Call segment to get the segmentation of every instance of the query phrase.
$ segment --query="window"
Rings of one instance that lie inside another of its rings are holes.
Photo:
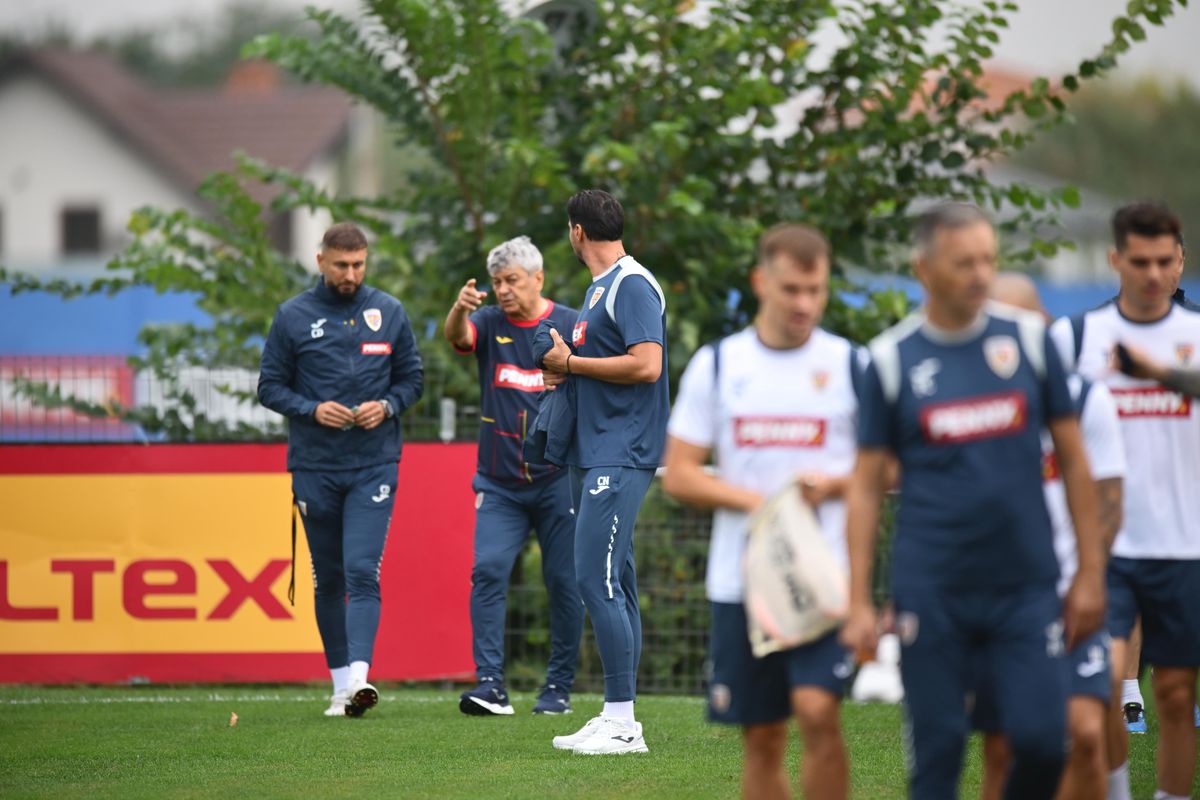
[[[293,212],[285,210],[272,215],[268,222],[268,237],[275,249],[285,255],[293,255],[293,245],[292,238],[293,234],[292,219]]]
[[[62,251],[64,255],[83,255],[99,253],[101,244],[100,227],[100,213],[99,208],[76,206],[64,208],[61,215],[61,237]]]

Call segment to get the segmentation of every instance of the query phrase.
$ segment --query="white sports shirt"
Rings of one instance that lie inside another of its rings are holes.
[[[1059,319],[1050,330],[1064,363],[1086,378],[1109,387],[1119,414],[1129,469],[1124,485],[1124,522],[1113,549],[1113,555],[1126,558],[1200,560],[1200,411],[1196,400],[1152,382],[1130,378],[1111,366],[1110,355],[1117,341],[1137,346],[1159,361],[1178,366],[1194,365],[1200,353],[1200,309],[1175,302],[1164,318],[1152,323],[1133,323],[1122,316],[1115,300],[1077,317]]]
[[[1126,478],[1126,462],[1119,420],[1115,403],[1108,389],[1102,383],[1091,383],[1083,399],[1080,420],[1083,441],[1093,480]],[[1042,432],[1044,490],[1047,508],[1054,531],[1055,549],[1061,572],[1058,588],[1060,596],[1065,595],[1078,568],[1077,542],[1058,463],[1051,438],[1047,431]],[[1077,374],[1067,379],[1072,397],[1078,406],[1085,383]]]
[[[685,370],[668,427],[668,434],[696,446],[714,449],[717,474],[725,482],[770,496],[802,472],[812,471],[840,477],[851,473],[855,459],[857,399],[851,376],[857,353],[851,342],[817,328],[803,347],[776,351],[763,345],[753,326],[720,341],[719,387],[714,387],[713,346],[707,345],[697,352]],[[742,563],[748,528],[748,514],[728,509],[715,510],[706,582],[707,596],[715,602],[738,603],[743,601]],[[824,536],[843,567],[847,566],[844,501],[834,498],[815,509]]]

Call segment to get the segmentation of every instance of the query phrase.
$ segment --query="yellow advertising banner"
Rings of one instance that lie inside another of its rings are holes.
[[[141,653],[320,652],[320,640],[311,615],[312,580],[302,527],[298,529],[296,597],[308,599],[298,609],[288,604],[287,593],[291,561],[289,532],[290,478],[286,473],[168,474],[118,474],[0,475],[0,541],[0,653]]]

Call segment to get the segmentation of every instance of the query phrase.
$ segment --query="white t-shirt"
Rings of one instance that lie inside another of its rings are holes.
[[[1111,366],[1110,353],[1118,341],[1139,347],[1157,360],[1175,366],[1194,366],[1200,358],[1200,311],[1175,302],[1165,317],[1153,323],[1136,323],[1122,317],[1115,300],[1073,319],[1065,318],[1056,321],[1050,331],[1064,363],[1084,377],[1109,387],[1118,412],[1129,469],[1124,485],[1124,521],[1112,553],[1125,558],[1200,560],[1200,413],[1196,399],[1165,388],[1155,382],[1130,378]],[[1075,330],[1082,324],[1082,339],[1077,345]]]
[[[1126,463],[1119,419],[1113,398],[1103,383],[1093,383],[1084,397],[1080,420],[1083,441],[1093,480],[1101,480],[1126,477]],[[1042,432],[1044,488],[1047,509],[1053,526],[1056,553],[1060,566],[1061,575],[1058,587],[1060,596],[1065,595],[1078,568],[1077,543],[1065,491],[1051,437],[1047,431]],[[1078,404],[1084,385],[1083,380],[1076,374],[1067,379],[1073,400]]]
[[[717,473],[724,482],[769,496],[802,472],[812,471],[840,477],[851,473],[855,459],[857,398],[851,373],[857,353],[849,341],[817,328],[803,347],[776,351],[763,345],[752,327],[721,340],[719,387],[714,388],[713,346],[701,347],[685,370],[668,427],[669,434],[685,442],[714,450]],[[715,510],[706,582],[707,596],[715,602],[740,603],[743,599],[742,563],[747,533],[748,514],[728,509]],[[837,559],[846,567],[845,504],[840,498],[822,503],[815,511],[825,537]]]

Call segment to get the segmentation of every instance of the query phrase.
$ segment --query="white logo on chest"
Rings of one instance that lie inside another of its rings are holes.
[[[327,318],[322,318],[310,325],[311,331],[311,338],[316,339],[323,337],[325,332],[322,326],[327,322]]]
[[[927,358],[910,369],[909,374],[913,394],[918,397],[926,397],[931,396],[938,390],[935,378],[941,367],[941,361],[936,358]]]

